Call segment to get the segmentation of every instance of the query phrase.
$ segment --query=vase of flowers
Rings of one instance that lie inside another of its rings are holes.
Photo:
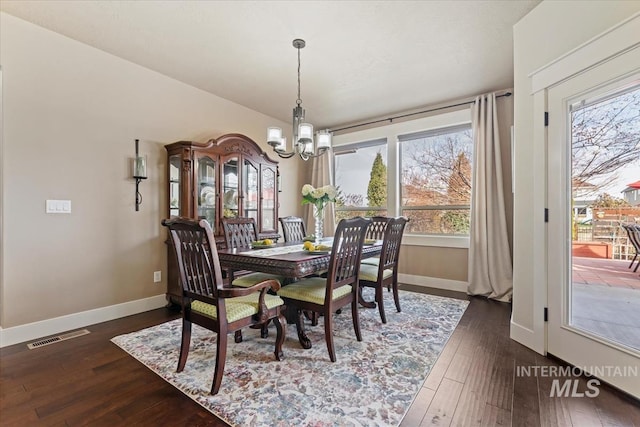
[[[309,184],[305,184],[302,188],[302,204],[313,204],[315,223],[315,243],[319,244],[323,236],[323,231],[324,209],[327,203],[335,202],[337,194],[335,187],[327,185],[317,188],[315,188]]]

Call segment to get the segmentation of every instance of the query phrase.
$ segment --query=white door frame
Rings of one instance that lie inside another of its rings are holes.
[[[569,106],[583,99],[587,92],[590,97],[599,96],[640,81],[640,46],[595,68],[565,81],[549,89],[548,96],[550,122],[548,133],[548,198],[549,214],[547,248],[548,262],[548,305],[549,313],[547,333],[548,352],[578,367],[583,367],[588,371],[611,384],[636,396],[640,396],[640,378],[636,375],[629,375],[631,368],[640,366],[640,352],[623,347],[587,331],[578,329],[570,325],[572,292],[571,217],[571,160],[572,154]]]
[[[549,108],[563,113],[552,115],[548,132],[541,120],[534,128],[536,140],[547,148],[547,205],[550,210],[547,232],[547,257],[545,266],[547,273],[547,296],[549,311],[549,322],[545,331],[546,350],[577,367],[638,366],[638,358],[631,353],[616,349],[606,344],[604,340],[596,339],[568,328],[565,321],[568,314],[567,294],[565,290],[569,276],[571,237],[567,224],[568,212],[567,198],[571,189],[568,180],[570,152],[566,145],[568,132],[566,124],[567,118],[565,107],[573,95],[568,87],[576,81],[588,81],[584,74],[592,70],[600,70],[601,75],[611,76],[609,80],[624,79],[623,71],[618,72],[617,65],[630,57],[640,59],[640,14],[636,14],[613,28],[531,74],[532,92],[534,99],[534,117],[542,117]],[[640,398],[640,382],[637,377],[608,376],[599,374],[602,379],[635,396]],[[557,187],[559,182],[565,183],[561,188]]]

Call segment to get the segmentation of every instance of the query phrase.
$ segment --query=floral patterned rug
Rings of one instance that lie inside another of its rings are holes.
[[[271,325],[268,338],[262,340],[257,329],[243,329],[244,342],[236,344],[230,336],[225,370],[220,391],[216,396],[210,396],[215,356],[215,334],[194,324],[190,351],[184,372],[176,373],[181,331],[181,319],[175,320],[129,334],[114,337],[112,341],[195,401],[232,426],[398,426],[468,305],[466,301],[401,291],[402,313],[396,313],[391,293],[384,292],[388,324],[382,324],[377,309],[359,309],[363,341],[356,341],[349,308],[334,318],[337,363],[331,363],[324,340],[324,330],[322,318],[317,327],[307,326],[307,333],[314,347],[306,351],[300,347],[294,325],[288,325],[282,362],[275,361],[274,353],[275,326]],[[365,289],[365,299],[372,300],[372,295]]]

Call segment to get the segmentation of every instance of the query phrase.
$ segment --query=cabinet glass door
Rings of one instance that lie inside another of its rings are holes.
[[[276,170],[269,167],[263,167],[262,172],[262,180],[261,195],[262,199],[261,214],[262,231],[270,231],[275,230],[275,223],[276,219],[275,216],[276,185]]]
[[[243,211],[245,217],[253,218],[258,225],[258,199],[260,196],[258,186],[258,168],[245,158],[243,166]]]
[[[200,219],[206,219],[214,230],[216,226],[216,176],[215,178],[216,165],[214,160],[207,156],[197,158],[197,217]]]
[[[239,177],[238,173],[239,161],[238,157],[232,157],[225,160],[223,166],[223,186],[222,190],[223,194],[223,216],[227,218],[239,217],[238,195],[239,197]]]
[[[181,161],[181,155],[172,155],[169,159],[169,215],[172,217],[181,215],[180,208],[180,202],[181,168],[180,169]]]

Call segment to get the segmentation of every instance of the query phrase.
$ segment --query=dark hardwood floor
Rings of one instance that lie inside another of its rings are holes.
[[[69,426],[84,425],[107,426],[127,425],[164,426],[227,426],[221,421],[110,342],[111,337],[167,321],[179,315],[166,309],[160,309],[87,327],[91,334],[28,351],[24,343],[0,349],[0,426]],[[471,303],[402,423],[404,427],[437,425],[482,426],[640,426],[640,406],[638,402],[604,385],[596,398],[549,398],[551,378],[516,376],[516,366],[539,365],[558,365],[556,361],[541,356],[509,339],[510,305],[479,298],[470,298]],[[465,299],[465,294],[414,287],[404,286],[405,289]]]

